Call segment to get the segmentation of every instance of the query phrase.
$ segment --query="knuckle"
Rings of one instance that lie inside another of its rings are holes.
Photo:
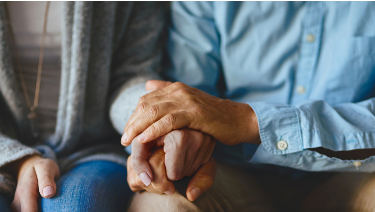
[[[193,106],[192,109],[191,109],[195,116],[200,118],[204,116],[204,112],[202,108],[198,106]]]
[[[159,107],[156,105],[151,106],[148,110],[147,115],[148,113],[148,117],[156,117],[158,115],[159,111]]]
[[[148,159],[148,163],[151,164],[149,165],[155,169],[160,169],[158,168],[163,167],[164,163],[163,158],[159,157],[151,157]]]
[[[145,97],[141,97],[141,98],[139,101],[139,106],[138,106],[141,111],[142,112],[146,111],[147,107],[148,107],[148,103],[144,100],[141,99],[144,98]]]
[[[163,123],[167,125],[173,126],[173,125],[176,121],[176,115],[174,114],[167,114],[163,119]]]
[[[178,87],[180,88],[176,91],[176,95],[181,96],[189,96],[190,92],[189,88],[183,87]]]
[[[176,82],[172,84],[176,87],[185,87],[186,85],[184,83],[180,82]]]
[[[160,123],[158,124],[154,124],[150,126],[147,130],[147,134],[150,135],[154,135],[159,134],[160,130]]]

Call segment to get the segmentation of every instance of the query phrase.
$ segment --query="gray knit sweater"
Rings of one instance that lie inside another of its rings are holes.
[[[19,89],[16,73],[11,55],[8,27],[4,9],[4,3],[0,1],[0,168],[9,163],[28,155],[39,154],[57,160],[62,173],[77,164],[85,161],[98,159],[114,161],[122,165],[126,165],[126,155],[120,143],[120,134],[128,118],[133,111],[140,96],[146,93],[143,85],[148,79],[158,79],[157,71],[160,65],[163,45],[165,38],[165,17],[167,6],[163,3],[141,2],[65,2],[63,10],[62,45],[62,61],[61,84],[56,128],[54,136],[49,141],[37,141],[32,137],[30,123],[27,117],[28,109],[22,93]],[[4,171],[0,171],[0,195],[13,196],[16,184],[14,179]]]

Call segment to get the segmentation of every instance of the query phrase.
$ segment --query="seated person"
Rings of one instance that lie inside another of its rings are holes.
[[[373,211],[375,207],[373,199],[375,175],[370,173],[374,171],[375,119],[375,62],[374,58],[375,34],[375,4],[370,2],[172,2],[171,21],[168,49],[171,66],[165,74],[172,83],[164,81],[150,81],[145,85],[154,91],[144,95],[126,124],[122,140],[123,145],[132,145],[131,167],[136,173],[127,179],[133,190],[137,190],[133,183],[140,180],[147,186],[154,181],[161,182],[159,176],[163,176],[172,182],[192,173],[189,167],[200,148],[209,152],[211,140],[192,139],[168,147],[159,139],[173,130],[184,129],[199,131],[217,140],[213,156],[217,161],[217,172],[212,187],[191,203],[196,198],[181,198],[181,192],[170,195],[159,195],[148,192],[137,193],[130,206],[131,211],[188,211],[192,210],[219,211]],[[151,159],[161,151],[150,147],[164,148],[165,156],[165,174],[155,173],[155,163]],[[202,169],[208,162],[200,160]],[[151,153],[150,159],[141,156]]]
[[[51,211],[124,211],[132,193],[126,181],[127,174],[126,165],[127,155],[118,141],[120,135],[114,130],[109,118],[109,109],[112,105],[111,100],[119,93],[131,95],[127,90],[130,86],[155,78],[155,72],[160,65],[164,37],[166,5],[162,3],[141,2],[0,2],[0,212],[19,211]]]

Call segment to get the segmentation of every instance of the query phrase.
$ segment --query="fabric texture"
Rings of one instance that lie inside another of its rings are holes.
[[[56,182],[57,192],[53,198],[40,198],[40,211],[44,211],[48,212],[52,211],[71,212],[89,212],[106,211],[117,212],[124,211],[130,198],[133,193],[130,189],[125,179],[127,178],[127,172],[126,168],[115,163],[107,161],[92,161],[80,164],[65,174]]]
[[[367,158],[353,158],[345,160],[318,153],[314,148],[323,148],[334,151],[343,151],[375,149],[375,28],[373,24],[375,20],[375,2],[173,2],[171,11],[172,21],[169,34],[168,49],[171,65],[166,75],[172,80],[182,82],[222,98],[249,104],[257,114],[261,145],[244,144],[242,149],[227,148],[228,155],[242,155],[238,162],[245,160],[251,163],[271,164],[309,171],[352,171],[371,172],[375,171],[375,159],[374,152]],[[280,141],[287,143],[284,149],[277,146]]]
[[[162,55],[162,48],[165,38],[164,30],[165,16],[168,4],[148,2],[64,2],[63,6],[62,43],[62,60],[60,94],[56,127],[53,137],[45,141],[35,140],[32,135],[29,121],[26,117],[28,110],[23,95],[19,88],[11,53],[7,23],[4,11],[4,3],[0,3],[0,134],[0,167],[25,156],[33,154],[54,153],[51,157],[55,157],[60,165],[61,170],[67,170],[65,165],[71,167],[83,161],[100,159],[113,161],[122,164],[126,164],[126,155],[120,143],[120,136],[115,130],[110,122],[109,115],[112,100],[134,85],[143,84],[149,79],[156,79]],[[12,198],[15,187],[14,179],[7,175],[0,175],[0,190]],[[39,151],[31,146],[36,145],[46,145]],[[130,115],[124,114],[118,114],[113,118],[119,118]],[[128,104],[125,98],[119,106]]]
[[[184,179],[175,183],[177,192],[172,195],[160,195],[147,192],[137,192],[133,198],[128,211],[135,212],[161,211],[165,212],[174,211],[178,211],[185,212],[190,211],[221,212],[230,211],[266,211],[279,212],[302,211],[311,212],[315,211],[330,212],[356,212],[360,211],[367,212],[372,212],[375,208],[375,173],[337,173],[319,172],[297,179],[292,179],[288,176],[280,173],[249,170],[244,169],[236,166],[218,162],[218,167],[213,186],[199,197],[194,202],[190,202],[186,197],[186,189],[190,178]]]
[[[38,131],[41,140],[46,140],[54,133],[55,129],[58,106],[60,84],[61,64],[61,42],[62,8],[63,2],[50,2],[50,6],[48,14],[46,32],[43,53],[43,61],[38,108],[38,119],[36,119],[36,124]],[[47,2],[6,2],[5,5],[8,10],[9,19],[8,21],[12,27],[15,41],[15,46],[11,45],[14,60],[19,59],[19,63],[30,99],[30,101],[34,101],[34,95],[36,87],[37,74],[38,70],[39,56],[41,46],[43,27],[45,9]],[[18,65],[15,63],[15,69],[18,69]],[[22,89],[21,83],[19,83],[20,89]]]

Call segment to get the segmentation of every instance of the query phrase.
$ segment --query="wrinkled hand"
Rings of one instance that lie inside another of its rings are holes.
[[[131,190],[135,192],[139,191],[146,190],[153,193],[161,194],[165,193],[172,194],[176,191],[173,183],[167,179],[165,167],[165,154],[162,148],[158,148],[151,154],[148,160],[154,177],[152,182],[147,186],[139,179],[137,173],[133,170],[132,165],[132,158],[130,155],[127,162],[128,177],[127,179]],[[209,161],[198,169],[190,181],[187,188],[186,193],[187,198],[191,201],[193,201],[212,186],[215,174],[216,174],[216,162],[210,157]]]
[[[146,143],[154,140],[170,132],[174,129],[180,129],[185,127],[203,132],[212,136],[217,140],[225,144],[230,145],[246,142],[260,144],[257,119],[253,110],[248,104],[238,103],[233,101],[221,99],[210,95],[198,89],[193,88],[179,82],[173,83],[158,81],[149,81],[148,84],[162,84],[166,85],[164,88],[153,91],[141,97],[135,111],[126,124],[122,138],[122,145],[129,145],[135,137],[142,143]]]
[[[18,162],[19,168],[16,172],[17,180],[17,186],[14,199],[12,203],[11,207],[14,212],[22,211],[23,212],[38,212],[38,204],[39,194],[45,198],[50,198],[54,196],[56,192],[56,188],[55,179],[59,177],[59,167],[53,160],[49,159],[45,159],[39,156],[30,156]]]
[[[187,129],[180,130],[174,130],[166,135],[145,144],[138,142],[132,142],[132,148],[131,165],[134,171],[140,178],[147,187],[153,179],[153,173],[148,162],[148,159],[152,150],[162,146],[165,154],[165,164],[166,174],[168,179],[174,181],[181,179],[186,176],[190,176],[201,166],[208,162],[212,154],[216,142],[212,137],[199,131]]]

